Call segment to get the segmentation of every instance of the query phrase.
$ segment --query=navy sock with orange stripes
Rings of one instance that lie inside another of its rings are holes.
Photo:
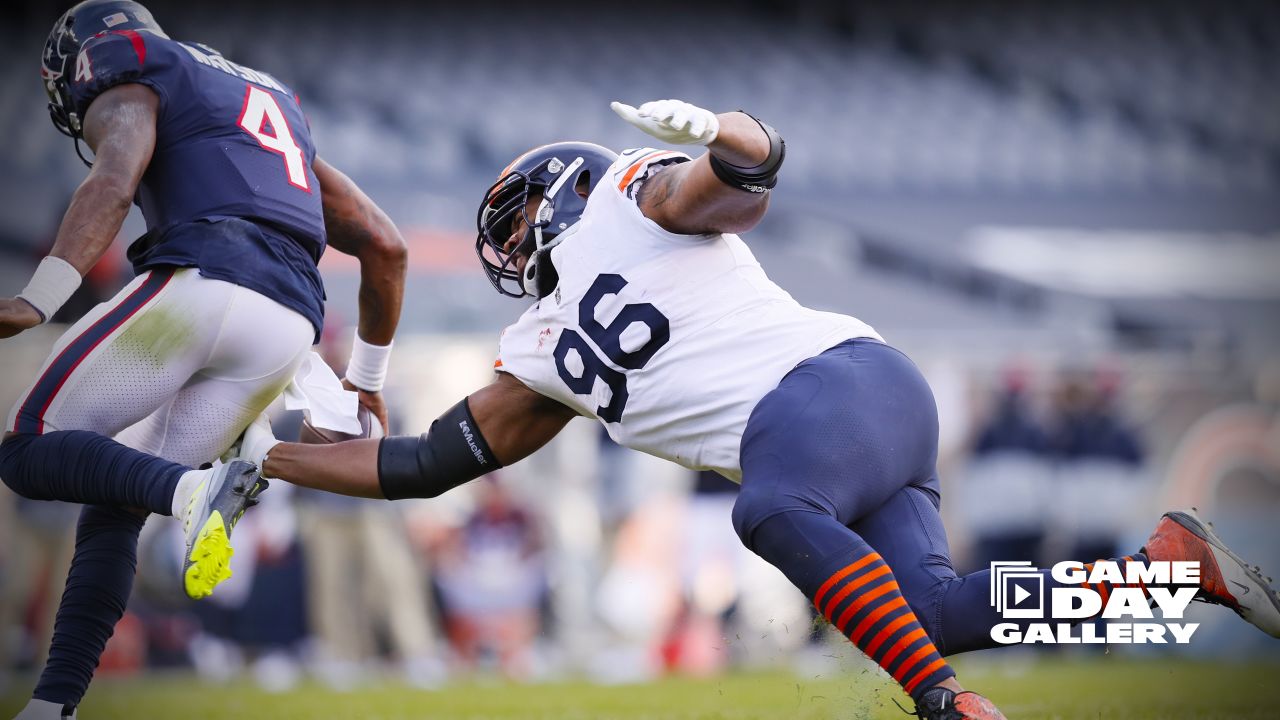
[[[918,702],[925,691],[956,674],[942,657],[904,597],[888,564],[859,536],[830,515],[816,512],[791,511],[777,514],[759,523],[745,540],[748,547],[782,571],[812,601],[823,616],[890,675]]]
[[[96,433],[80,430],[50,432],[40,435],[23,433],[12,435],[0,443],[0,478],[17,494],[36,500],[57,500],[87,504],[139,508],[162,515],[170,515],[173,496],[179,479],[189,468],[130,448]]]

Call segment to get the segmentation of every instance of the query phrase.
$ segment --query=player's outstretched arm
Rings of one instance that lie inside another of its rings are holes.
[[[433,497],[500,467],[517,462],[547,443],[576,415],[571,409],[531,390],[508,374],[500,374],[497,379],[453,407],[433,423],[429,432],[419,437],[392,437],[381,440],[357,440],[325,445],[290,443],[278,443],[266,450],[260,464],[264,477],[281,479],[298,485],[350,496],[393,499]]]
[[[381,394],[390,348],[400,318],[407,262],[407,251],[405,242],[391,219],[347,176],[317,156],[312,165],[321,187],[324,218],[328,244],[339,251],[357,258],[360,262],[359,317],[352,358],[344,382],[347,387],[360,392],[360,402],[373,411],[387,430],[387,413]]]
[[[619,116],[648,133],[669,143],[705,145],[709,151],[693,162],[668,166],[645,182],[639,197],[640,208],[645,215],[668,231],[683,234],[743,232],[755,226],[767,211],[769,194],[785,153],[781,137],[751,116],[739,111],[717,114],[678,100],[662,100],[643,104],[638,108],[616,102],[611,105]]]
[[[76,190],[60,225],[53,248],[40,265],[30,284],[15,299],[0,299],[0,337],[8,337],[49,319],[77,288],[83,275],[95,265],[117,235],[132,203],[137,187],[151,159],[155,145],[159,99],[153,90],[141,84],[130,83],[112,87],[95,98],[86,112],[83,123],[83,137],[95,154],[94,163],[88,175]]]

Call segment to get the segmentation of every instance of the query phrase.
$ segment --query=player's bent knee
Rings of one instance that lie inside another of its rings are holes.
[[[379,446],[378,466],[379,482],[385,497],[390,500],[413,498],[431,498],[501,467],[476,425],[465,398],[433,422],[428,432],[418,437],[386,437]]]
[[[32,482],[39,480],[40,472],[30,472],[34,464],[28,461],[27,450],[35,439],[40,436],[27,433],[12,433],[6,435],[0,446],[0,479],[15,493],[28,499],[47,499]]]
[[[774,501],[772,492],[753,491],[749,486],[744,485],[737,498],[732,510],[732,524],[740,539],[747,548],[754,551],[753,541],[754,531],[767,519],[780,511],[777,505]]]

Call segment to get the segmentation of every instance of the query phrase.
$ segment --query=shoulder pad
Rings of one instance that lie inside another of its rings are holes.
[[[691,157],[682,152],[649,148],[640,148],[625,150],[610,168],[608,180],[618,191],[630,196],[633,191],[632,186],[639,180],[645,177],[647,169],[654,165],[663,165],[690,161]]]
[[[132,30],[119,30],[105,32],[85,42],[76,60],[74,74],[68,86],[77,112],[82,117],[90,104],[99,94],[116,85],[141,81],[155,63],[155,57],[150,58],[151,66],[148,65],[148,42],[154,42],[154,36]]]

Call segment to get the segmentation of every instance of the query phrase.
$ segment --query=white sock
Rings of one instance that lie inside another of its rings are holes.
[[[40,700],[32,698],[23,710],[13,720],[63,720],[63,704]]]
[[[172,502],[171,509],[174,518],[182,519],[187,509],[188,504],[202,480],[209,476],[211,470],[192,470],[182,474],[176,487]]]

